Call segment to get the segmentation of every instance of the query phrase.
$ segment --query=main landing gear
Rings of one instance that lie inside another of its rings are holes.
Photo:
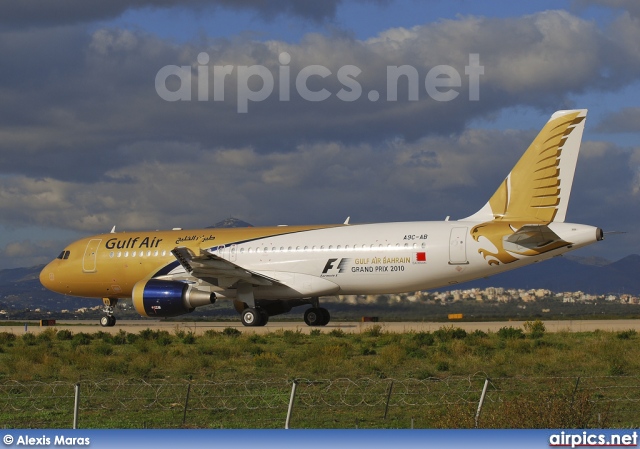
[[[262,326],[266,325],[269,319],[268,313],[264,310],[258,307],[254,308],[247,308],[242,311],[241,316],[241,320],[243,325],[248,326]]]
[[[116,317],[113,315],[114,311],[114,307],[116,306],[118,299],[116,298],[103,298],[104,309],[103,310],[106,315],[100,318],[100,325],[103,327],[111,327],[115,326],[116,322]]]
[[[304,314],[304,320],[307,325],[312,326],[325,326],[329,323],[330,319],[330,314],[328,310],[324,308],[318,307],[313,307],[306,310]]]

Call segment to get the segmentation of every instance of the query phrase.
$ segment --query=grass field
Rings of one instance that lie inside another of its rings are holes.
[[[85,428],[198,427],[283,428],[293,380],[297,380],[298,391],[291,427],[308,428],[443,428],[474,427],[476,410],[485,379],[490,379],[488,395],[477,426],[505,428],[638,427],[640,423],[640,340],[635,331],[574,333],[546,333],[542,322],[528,322],[523,329],[506,326],[496,333],[468,332],[448,325],[434,332],[386,333],[376,326],[361,334],[346,334],[337,328],[329,332],[317,330],[308,335],[293,331],[279,331],[264,335],[242,334],[231,328],[196,336],[179,328],[171,332],[147,329],[135,334],[122,331],[116,335],[48,330],[37,335],[0,332],[0,424],[8,427],[69,427],[72,421],[74,384],[79,383],[81,391],[80,424]]]

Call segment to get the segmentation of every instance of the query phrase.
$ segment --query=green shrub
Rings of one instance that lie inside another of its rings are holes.
[[[6,332],[0,332],[0,343],[7,343],[12,342],[16,340],[16,335],[12,333]]]
[[[526,337],[522,329],[511,327],[503,327],[498,330],[497,334],[499,338],[506,340],[507,339],[522,339]]]
[[[255,344],[267,344],[267,339],[264,337],[260,335],[256,334],[252,334],[248,337],[248,341]]]
[[[31,346],[36,345],[37,341],[37,339],[35,335],[31,333],[25,333],[27,334],[23,334],[22,339],[23,341],[26,345]]]
[[[89,345],[91,342],[92,338],[91,334],[81,332],[74,335],[71,341],[74,346],[83,345]]]
[[[629,329],[631,330],[621,331],[616,334],[616,338],[621,339],[628,340],[635,337],[637,335],[637,331],[633,329]]]
[[[112,345],[103,341],[100,341],[94,348],[94,352],[99,355],[103,356],[107,356],[112,355],[113,351],[113,349]]]
[[[343,330],[338,328],[339,329],[334,329],[331,331],[327,334],[333,337],[337,337],[342,338],[346,336],[346,334]]]
[[[285,330],[283,334],[283,338],[285,343],[292,345],[293,344],[299,344],[303,341],[304,337],[300,330],[293,331],[289,330]]]
[[[238,337],[242,334],[239,330],[235,328],[227,327],[222,332],[222,334],[228,337]]]
[[[433,333],[436,338],[442,342],[449,341],[453,339],[458,339],[458,340],[466,338],[467,334],[465,330],[460,328],[455,328],[452,326],[444,326],[437,330]]]
[[[534,339],[538,339],[543,337],[545,332],[546,332],[546,328],[544,324],[541,320],[537,319],[534,321],[527,321],[523,324],[525,329],[529,334],[530,338]]]
[[[196,341],[196,337],[193,332],[189,332],[185,334],[181,339],[184,344],[194,344]]]
[[[62,329],[57,332],[56,337],[57,339],[61,341],[70,340],[72,339],[73,335],[70,331],[65,329]]]
[[[450,367],[448,362],[446,361],[438,361],[436,365],[436,370],[443,372],[444,371],[449,371]]]
[[[366,330],[364,333],[370,337],[378,337],[382,335],[382,326],[376,324]]]
[[[419,345],[424,346],[431,346],[435,343],[435,339],[434,335],[429,332],[418,332],[412,335],[412,340]]]

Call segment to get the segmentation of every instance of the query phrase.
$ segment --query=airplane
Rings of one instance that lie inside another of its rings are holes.
[[[245,326],[264,326],[272,316],[289,312],[294,307],[309,305],[303,317],[308,326],[326,326],[330,320],[330,312],[319,304],[320,297],[343,295],[389,294],[435,289],[493,275],[557,256],[604,239],[603,229],[587,225],[566,223],[565,218],[587,111],[583,109],[555,112],[487,203],[471,216],[458,220],[362,224],[344,224],[130,232],[113,232],[84,238],[69,245],[39,274],[42,285],[52,291],[75,296],[103,298],[105,315],[99,320],[102,326],[115,326],[114,308],[119,299],[130,299],[140,316],[157,318],[179,316],[219,300],[230,299]]]

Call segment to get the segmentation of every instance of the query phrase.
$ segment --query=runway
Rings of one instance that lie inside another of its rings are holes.
[[[58,330],[66,329],[74,333],[82,332],[89,333],[101,331],[116,334],[122,330],[131,333],[137,333],[148,328],[156,330],[161,329],[171,333],[177,330],[189,331],[197,335],[201,335],[208,330],[220,332],[227,328],[233,328],[245,333],[263,334],[287,330],[298,331],[307,334],[314,328],[326,333],[339,329],[346,333],[361,333],[375,326],[380,326],[383,332],[397,333],[434,331],[444,326],[452,326],[464,329],[468,332],[479,330],[486,332],[495,332],[504,327],[522,328],[525,321],[468,322],[332,322],[324,327],[311,328],[302,322],[272,321],[263,327],[245,327],[238,321],[198,322],[178,321],[140,320],[121,320],[113,327],[101,327],[97,320],[66,320],[57,322],[53,328]],[[626,319],[618,320],[581,320],[543,321],[548,332],[586,332],[598,330],[613,332],[633,329],[640,332],[640,320]],[[37,322],[30,322],[25,325],[0,326],[0,332],[8,332],[20,335],[26,332],[38,333],[51,327],[39,326]]]

